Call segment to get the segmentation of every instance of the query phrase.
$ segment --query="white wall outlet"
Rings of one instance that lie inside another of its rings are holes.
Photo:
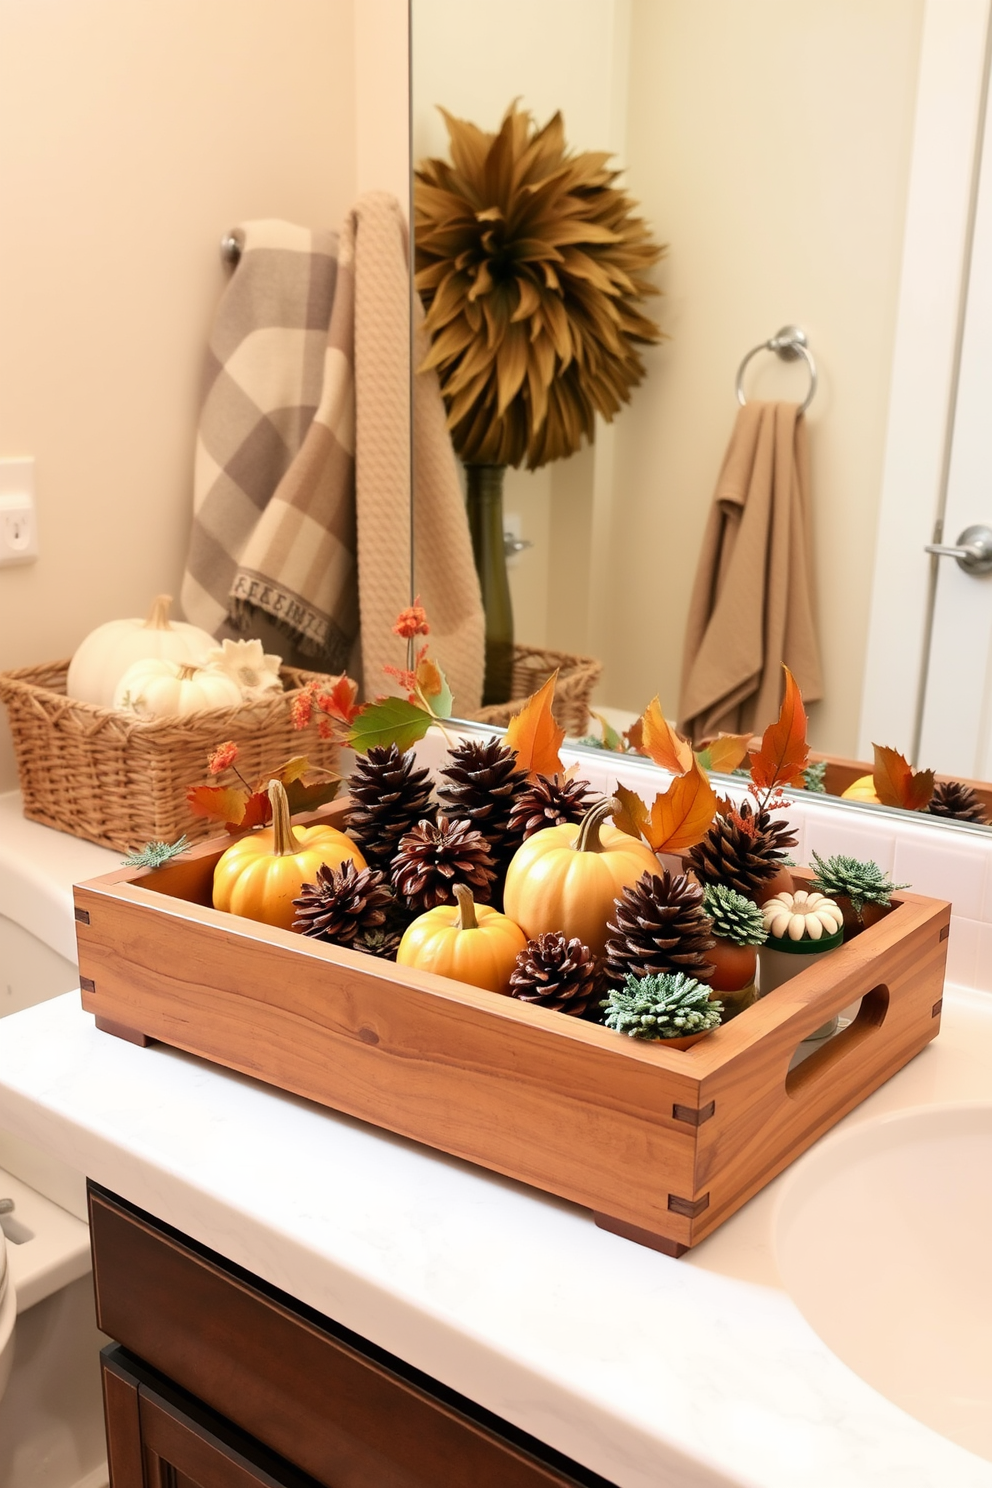
[[[34,460],[30,458],[0,459],[0,566],[34,562],[38,556],[37,524],[34,497]]]

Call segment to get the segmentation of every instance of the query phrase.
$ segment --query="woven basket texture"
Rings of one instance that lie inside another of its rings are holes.
[[[318,739],[314,729],[303,736],[291,726],[290,710],[294,697],[311,681],[327,682],[325,675],[283,666],[281,674],[285,690],[236,707],[208,710],[180,718],[136,719],[120,711],[76,701],[65,696],[68,660],[0,673],[0,696],[7,706],[27,818],[109,848],[131,852],[153,841],[172,842],[185,833],[192,842],[224,831],[221,824],[193,816],[185,799],[190,785],[213,783],[207,771],[207,757],[221,743],[231,740],[239,746],[238,769],[252,783],[296,755],[305,753],[315,767],[334,768],[337,750],[332,742]]]
[[[543,685],[557,668],[558,675],[552,712],[557,722],[571,736],[582,736],[588,729],[590,697],[602,671],[602,663],[592,658],[540,648],[515,645],[511,701],[482,708],[472,716],[475,720],[504,727],[528,698]]]

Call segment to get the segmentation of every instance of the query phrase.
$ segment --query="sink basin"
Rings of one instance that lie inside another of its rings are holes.
[[[832,1351],[871,1386],[925,1424],[972,1451],[992,1460],[992,1103],[929,1107],[867,1122],[821,1143],[796,1165],[783,1189],[775,1221],[775,1246],[782,1281],[808,1322]]]

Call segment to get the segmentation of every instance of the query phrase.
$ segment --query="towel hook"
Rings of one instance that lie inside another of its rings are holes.
[[[818,375],[815,363],[809,348],[806,333],[799,326],[785,325],[771,338],[755,347],[746,354],[739,366],[736,381],[736,396],[741,407],[746,404],[743,386],[744,372],[751,360],[760,352],[766,350],[771,351],[784,360],[795,360],[801,357],[805,360],[810,374],[810,388],[799,409],[800,413],[805,413],[814,398],[818,383]]]
[[[223,262],[233,268],[238,265],[244,247],[244,235],[241,229],[236,228],[231,230],[222,237],[220,244],[220,255]]]

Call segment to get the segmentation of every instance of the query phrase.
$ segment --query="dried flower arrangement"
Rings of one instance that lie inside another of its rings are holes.
[[[414,173],[415,275],[433,345],[425,366],[437,368],[456,452],[469,464],[541,466],[577,451],[583,437],[592,440],[596,412],[611,420],[645,374],[639,347],[659,340],[659,328],[640,311],[640,300],[658,290],[644,275],[663,256],[603,153],[568,151],[560,112],[541,128],[513,102],[495,134],[442,111],[449,133],[452,160],[425,159]]]

